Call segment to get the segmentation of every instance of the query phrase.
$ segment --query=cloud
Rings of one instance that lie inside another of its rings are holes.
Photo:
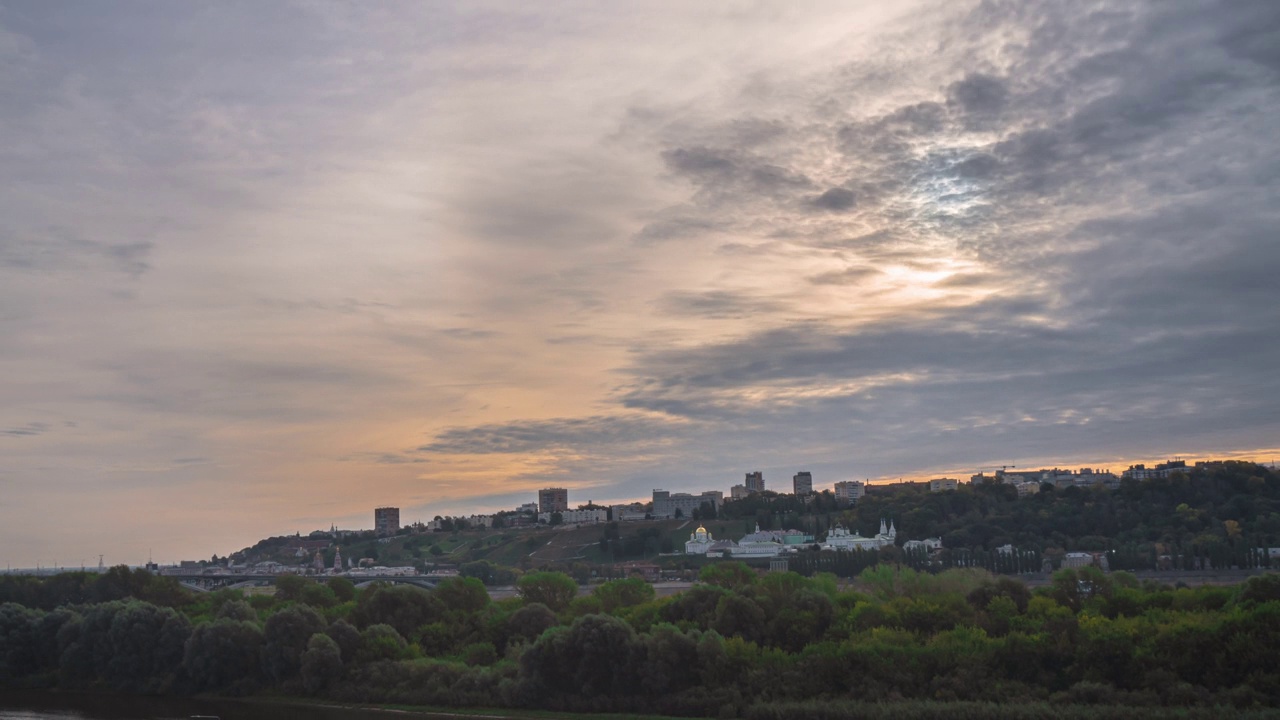
[[[32,437],[44,434],[50,430],[50,425],[40,422],[31,422],[21,426],[0,430],[0,435],[13,438]]]
[[[820,209],[832,211],[843,211],[851,209],[856,205],[856,196],[852,191],[842,188],[831,188],[812,200],[813,205]]]
[[[592,416],[583,418],[561,418],[519,421],[468,427],[450,427],[437,434],[431,443],[417,448],[418,452],[437,454],[501,454],[549,451],[576,451],[598,453],[606,451],[620,452],[625,448],[665,442],[689,427],[687,423],[628,416]]]
[[[786,303],[777,300],[752,296],[747,293],[717,290],[702,292],[672,292],[664,295],[659,304],[664,311],[675,315],[696,316],[711,318],[740,318],[753,315],[772,314],[784,311],[787,307]]]
[[[0,365],[9,378],[0,405],[10,408],[7,503],[30,508],[108,488],[133,508],[212,497],[252,497],[252,509],[235,514],[241,547],[289,518],[365,518],[368,499],[452,512],[550,480],[621,500],[659,488],[724,487],[756,467],[777,475],[801,463],[827,479],[905,474],[931,467],[1162,453],[1184,447],[1239,449],[1274,445],[1279,283],[1275,283],[1280,83],[1275,2],[1118,2],[1086,6],[1006,0],[861,6],[820,0],[797,11],[780,6],[565,6],[492,7],[283,5],[247,14],[244,8],[50,11],[38,5],[0,14],[0,183]],[[213,521],[176,529],[172,546],[193,548],[231,530]],[[40,534],[13,512],[0,518],[6,547]],[[92,529],[108,507],[96,493],[65,524]],[[47,412],[78,419],[74,433],[22,423]]]

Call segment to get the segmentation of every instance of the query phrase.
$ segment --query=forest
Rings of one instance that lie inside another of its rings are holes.
[[[953,569],[933,574],[883,564],[864,570],[849,588],[829,574],[761,573],[736,561],[707,565],[692,590],[661,599],[640,579],[610,580],[583,596],[573,578],[557,572],[530,572],[519,578],[519,597],[494,601],[476,578],[450,579],[433,590],[378,584],[360,590],[339,577],[323,583],[300,577],[283,578],[275,595],[243,595],[234,589],[191,595],[167,579],[117,566],[102,576],[74,573],[48,579],[5,578],[0,616],[0,684],[11,687],[144,693],[290,696],[348,703],[646,713],[671,716],[777,718],[898,717],[1082,718],[1087,717],[1165,717],[1174,708],[1191,708],[1183,717],[1268,716],[1280,697],[1280,576],[1267,574],[1235,587],[1175,588],[1091,568],[1059,571],[1050,585],[1033,591],[1017,580],[978,569]]]

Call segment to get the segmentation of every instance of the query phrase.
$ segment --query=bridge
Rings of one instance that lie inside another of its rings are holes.
[[[301,577],[318,580],[323,580],[335,577],[345,577],[359,588],[364,588],[376,582],[411,585],[428,589],[432,589],[445,578],[432,576],[364,576],[348,577],[340,575],[332,576],[303,576],[284,574],[279,575],[175,573],[163,575],[178,581],[183,587],[198,592],[207,592],[212,590],[226,588],[239,589],[274,585],[279,577]]]

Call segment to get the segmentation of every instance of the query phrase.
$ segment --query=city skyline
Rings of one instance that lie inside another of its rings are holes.
[[[1280,453],[1279,358],[1280,176],[1280,59],[1265,32],[1278,10],[1268,2],[1113,2],[1079,8],[1030,2],[617,5],[581,3],[380,5],[274,2],[248,5],[58,4],[22,0],[0,3],[0,350],[0,548],[13,567],[97,557],[140,565],[151,548],[171,560],[231,551],[268,535],[368,522],[371,508],[393,505],[411,520],[512,507],[551,487],[568,489],[572,505],[645,499],[650,491],[727,490],[755,469],[777,490],[807,469],[819,490],[839,481],[961,477],[1006,465],[1123,467],[1173,458],[1271,460]]]

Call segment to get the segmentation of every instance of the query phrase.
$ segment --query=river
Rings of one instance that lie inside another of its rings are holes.
[[[201,699],[90,694],[0,691],[0,720],[187,720],[193,717],[218,718],[222,720],[384,720],[407,717],[404,713],[364,709],[252,702],[229,699]],[[407,716],[441,718],[450,716],[432,714]]]

